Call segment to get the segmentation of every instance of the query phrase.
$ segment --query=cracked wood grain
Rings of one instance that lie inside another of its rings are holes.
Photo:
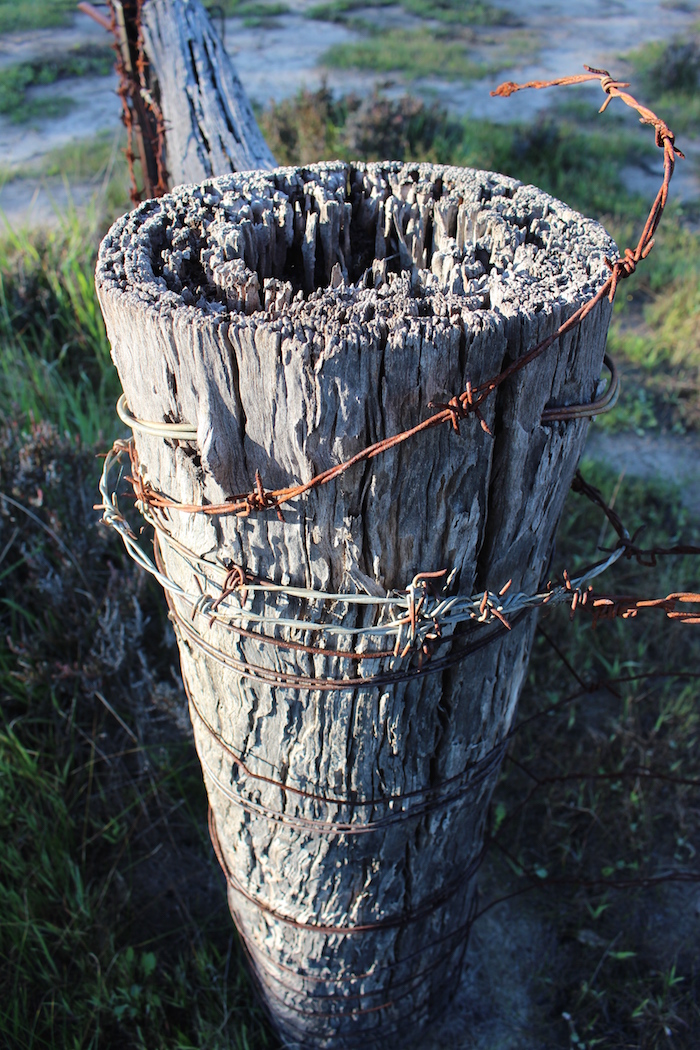
[[[96,282],[115,360],[130,407],[142,419],[186,420],[197,426],[197,443],[171,442],[136,434],[141,469],[157,488],[182,503],[217,502],[253,487],[257,470],[268,489],[307,479],[370,444],[424,420],[431,401],[443,401],[496,373],[552,331],[604,282],[615,247],[603,229],[545,194],[501,175],[464,169],[396,164],[328,164],[226,176],[147,203],[115,224],[101,246]],[[345,681],[329,693],[254,682],[200,651],[185,631],[178,633],[183,675],[194,701],[193,726],[221,849],[232,879],[228,897],[278,1028],[296,1046],[345,1048],[419,1028],[450,995],[476,890],[471,871],[479,853],[499,762],[490,765],[512,722],[530,651],[536,615],[529,614],[494,643],[444,671],[384,687],[349,681],[387,670],[380,660],[351,661],[338,652],[326,658],[268,646],[194,619],[194,627],[224,655],[269,669]],[[201,557],[223,557],[277,583],[334,591],[403,589],[417,572],[457,568],[456,591],[539,588],[546,579],[558,517],[586,437],[587,419],[541,426],[543,407],[592,400],[599,380],[610,307],[606,301],[534,364],[511,378],[482,407],[493,438],[470,416],[457,435],[446,425],[371,460],[285,508],[282,522],[273,512],[242,518],[169,513],[167,529]],[[269,616],[373,626],[368,609],[282,597],[266,606]],[[162,553],[170,575],[192,593],[192,571],[166,544]],[[385,648],[385,639],[369,634],[360,644],[368,650]],[[436,655],[447,654],[465,638],[446,637]],[[468,784],[470,768],[481,760],[486,771]],[[313,632],[296,633],[295,640],[315,645]],[[376,926],[363,934],[336,927]],[[175,608],[189,622],[190,608]]]
[[[146,0],[141,11],[141,27],[144,51],[149,63],[149,78],[163,115],[169,184],[198,183],[206,178],[236,171],[273,168],[276,164],[258,126],[248,99],[233,66],[202,4],[195,0]]]

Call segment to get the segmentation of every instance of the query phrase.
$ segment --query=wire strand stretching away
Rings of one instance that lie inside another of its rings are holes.
[[[669,186],[675,167],[675,158],[685,156],[675,145],[675,136],[665,122],[623,89],[630,85],[614,80],[607,71],[585,66],[588,73],[549,81],[533,81],[523,85],[509,82],[500,85],[492,94],[505,97],[524,89],[572,85],[598,80],[607,97],[600,109],[603,113],[614,96],[639,113],[641,122],[654,127],[656,144],[664,152],[664,176],[635,249],[628,247],[617,261],[605,260],[611,274],[595,295],[580,307],[552,334],[537,344],[497,375],[474,387],[468,382],[465,390],[448,401],[434,406],[438,410],[414,427],[368,446],[349,459],[324,471],[307,481],[280,489],[267,491],[257,471],[255,491],[233,495],[224,505],[180,505],[156,492],[134,474],[134,486],[142,503],[161,508],[170,508],[185,513],[203,513],[209,515],[235,514],[241,516],[272,509],[280,513],[280,506],[315,488],[331,482],[359,463],[368,461],[428,430],[446,423],[459,432],[460,421],[472,413],[488,431],[480,410],[484,402],[503,383],[533,362],[564,335],[577,328],[605,297],[612,303],[620,281],[631,276],[640,262],[647,257],[654,244],[654,236],[667,202]],[[550,410],[549,423],[560,417],[553,414],[565,408]]]
[[[265,644],[302,651],[320,657],[359,660],[401,660],[411,652],[431,659],[433,650],[453,640],[456,627],[470,622],[485,625],[497,622],[509,630],[517,615],[526,610],[548,605],[586,603],[590,583],[623,556],[625,549],[619,548],[572,579],[565,574],[563,584],[530,595],[509,592],[508,583],[498,593],[489,591],[469,596],[430,593],[434,583],[444,578],[448,587],[453,575],[447,571],[417,573],[405,590],[379,596],[349,593],[331,593],[308,588],[285,586],[249,578],[240,567],[233,567],[238,572],[236,586],[226,586],[233,570],[202,558],[176,542],[150,512],[148,518],[159,538],[185,560],[189,568],[205,584],[199,594],[189,594],[167,574],[156,545],[156,564],[142,548],[119,508],[116,490],[111,487],[110,476],[124,454],[131,454],[132,442],[117,442],[105,458],[100,487],[103,521],[120,535],[130,556],[159,582],[170,596],[187,604],[194,614],[205,617],[209,625],[218,622],[227,629]],[[245,607],[248,592],[277,596],[304,598],[312,602],[369,605],[388,612],[388,621],[361,628],[257,613]],[[330,636],[367,636],[390,637],[394,644],[391,649],[348,652],[334,648],[307,645],[249,629],[262,624]],[[220,582],[212,578],[215,573],[225,578]]]
[[[602,395],[589,403],[544,408],[541,418],[542,424],[547,425],[553,422],[570,420],[580,418],[591,418],[609,411],[616,405],[619,396],[620,380],[619,373],[612,357],[605,352],[603,363],[611,375],[606,388]],[[170,440],[197,441],[197,429],[194,425],[184,422],[179,423],[150,421],[138,418],[131,411],[126,400],[126,396],[123,392],[117,401],[116,410],[121,421],[133,431],[138,431]]]

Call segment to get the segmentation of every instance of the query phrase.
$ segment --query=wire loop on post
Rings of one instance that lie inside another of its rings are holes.
[[[147,421],[139,419],[132,414],[126,399],[126,395],[122,393],[117,402],[116,410],[121,421],[133,431],[139,431],[154,436],[162,437],[167,439],[190,440],[197,440],[197,428],[187,423],[176,423]]]
[[[543,424],[559,421],[566,421],[579,418],[591,418],[612,410],[618,401],[620,388],[620,377],[616,366],[611,356],[606,353],[604,357],[604,365],[611,374],[606,388],[603,394],[591,403],[557,407],[543,410],[541,420]]]
[[[562,584],[529,595],[510,591],[508,583],[498,592],[486,591],[469,596],[448,593],[453,575],[446,571],[418,573],[405,590],[379,595],[322,592],[307,588],[283,586],[249,576],[237,566],[238,587],[231,588],[231,569],[206,560],[174,541],[153,514],[146,515],[161,541],[183,559],[202,587],[200,594],[189,594],[167,574],[158,545],[155,563],[138,543],[135,535],[120,510],[116,492],[110,488],[110,475],[124,455],[132,453],[131,443],[119,441],[106,456],[100,486],[104,522],[118,532],[131,557],[165,588],[175,620],[194,643],[213,654],[216,650],[190,622],[199,615],[205,618],[209,627],[216,623],[229,631],[275,647],[298,649],[315,656],[354,661],[388,661],[389,669],[378,674],[354,676],[335,681],[256,668],[235,660],[238,672],[288,687],[318,689],[357,688],[368,682],[386,684],[439,670],[487,644],[491,635],[466,642],[444,656],[434,656],[424,648],[436,650],[455,641],[455,629],[463,624],[498,625],[498,632],[510,629],[520,615],[539,606],[577,603],[585,606],[591,581],[624,556],[626,548],[622,544],[605,558]],[[358,628],[339,623],[318,623],[311,620],[257,613],[250,606],[248,598],[255,593],[305,599],[310,602],[373,605],[380,615],[372,626]],[[391,646],[381,650],[356,648],[349,652],[327,645],[328,639],[345,635],[361,640],[365,636],[387,638]],[[326,644],[313,647],[273,633],[278,628],[317,633]],[[419,665],[397,670],[408,655],[419,657]],[[182,601],[192,612],[185,620],[175,605]],[[436,577],[445,580],[442,591],[435,594],[431,585]]]

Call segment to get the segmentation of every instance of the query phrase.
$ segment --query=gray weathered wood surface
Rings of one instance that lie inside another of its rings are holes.
[[[143,48],[148,61],[151,90],[156,96],[164,119],[167,164],[170,186],[200,182],[205,178],[235,171],[273,168],[275,161],[259,129],[247,97],[218,35],[199,0],[148,0],[143,5],[141,16]]]
[[[181,502],[217,502],[253,488],[256,469],[269,489],[305,479],[426,417],[430,400],[442,401],[497,372],[553,330],[602,284],[614,246],[602,228],[539,191],[500,175],[433,165],[333,165],[224,177],[144,205],[115,224],[101,247],[96,281],[114,357],[132,411],[142,419],[192,422],[198,428],[196,444],[136,435],[142,471],[155,487]],[[304,1046],[343,1048],[389,1038],[397,1030],[415,1031],[450,995],[474,898],[473,866],[481,849],[487,807],[498,772],[498,748],[510,728],[527,664],[536,617],[529,615],[496,641],[450,668],[387,687],[348,681],[388,670],[381,661],[313,657],[240,638],[176,602],[183,674],[192,697],[195,738],[230,884],[228,898],[278,1026],[288,1040]],[[503,386],[484,408],[493,439],[470,417],[457,435],[446,425],[373,460],[285,508],[283,523],[272,511],[244,518],[169,513],[163,523],[176,540],[212,562],[223,556],[270,581],[336,592],[403,589],[417,572],[457,568],[456,591],[465,594],[504,586],[533,592],[545,581],[555,529],[585,439],[587,420],[541,426],[543,407],[592,400],[599,379],[610,309],[606,301],[575,331]],[[193,629],[224,655],[262,667],[345,680],[331,692],[300,690],[251,681],[197,648],[188,633]],[[276,600],[267,605],[268,616],[367,624],[367,612],[298,599]],[[169,574],[193,593],[193,573],[171,545],[161,545]],[[331,826],[378,824],[362,835]],[[465,642],[447,637],[434,658]],[[386,640],[369,635],[361,645],[382,650]],[[327,799],[323,802],[279,787],[270,780]],[[318,641],[311,631],[292,635],[308,645]]]

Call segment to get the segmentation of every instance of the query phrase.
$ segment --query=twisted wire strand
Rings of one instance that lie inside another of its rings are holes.
[[[497,622],[509,630],[518,613],[542,606],[585,602],[589,583],[624,556],[624,547],[617,548],[601,561],[587,568],[574,578],[565,577],[565,584],[532,594],[508,593],[509,583],[498,593],[488,590],[472,596],[430,595],[431,582],[437,576],[446,577],[446,587],[452,582],[455,572],[418,573],[404,591],[379,596],[349,593],[334,593],[247,579],[240,569],[244,581],[231,589],[214,576],[229,575],[224,567],[195,554],[173,539],[151,513],[148,517],[159,539],[183,558],[194,575],[203,579],[207,588],[198,594],[189,594],[168,575],[156,549],[156,562],[144,551],[119,508],[117,492],[110,482],[110,475],[125,454],[131,451],[131,442],[117,441],[105,458],[99,489],[102,499],[103,522],[117,532],[133,560],[158,581],[169,597],[183,601],[211,624],[215,622],[264,644],[301,650],[314,655],[344,659],[372,660],[401,657],[420,650],[428,641],[440,644],[454,637],[455,628],[467,623],[488,625]],[[391,617],[389,621],[362,628],[255,613],[241,601],[248,591],[287,598],[303,598],[316,603],[342,603],[348,605],[374,606]],[[250,629],[242,624],[282,627],[303,632],[312,631],[325,636],[368,636],[393,637],[395,643],[392,650],[348,652],[327,646],[315,647]]]
[[[439,673],[485,647],[506,633],[506,628],[501,625],[487,633],[481,633],[474,641],[455,649],[447,655],[429,660],[421,665],[383,673],[341,678],[315,677],[299,673],[291,673],[248,662],[225,653],[207,641],[178,611],[171,596],[166,594],[172,621],[181,637],[185,637],[196,647],[221,664],[236,672],[243,677],[270,685],[292,689],[326,692],[373,688],[414,680],[424,674]],[[526,610],[521,610],[511,622],[512,628],[523,619]],[[330,650],[330,655],[339,655]]]
[[[445,937],[436,938],[427,945],[405,957],[400,964],[392,963],[376,969],[370,973],[353,979],[363,979],[383,970],[392,970],[412,958],[423,955],[426,950],[444,943],[448,938],[454,936],[458,938],[454,947],[447,949],[449,954],[459,950],[460,955],[455,968],[457,972],[461,971],[471,929],[476,917],[476,896],[473,897],[468,920]],[[259,971],[268,972],[252,951],[252,944],[241,930],[237,920],[241,942],[250,965],[255,987],[264,1010],[271,1019],[273,1026],[279,1027],[279,1018],[273,1015],[265,992],[270,994],[272,990],[264,982]],[[405,1026],[405,1018],[400,1021],[364,1029],[353,1028],[347,1037],[355,1041],[360,1035],[365,1043],[375,1043],[401,1031]],[[404,998],[403,994],[371,1009],[345,1011],[322,1015],[325,1022],[336,1017],[340,1022],[349,1017],[360,1016],[393,1006],[396,1000]],[[308,1029],[300,1022],[294,1022],[285,1017],[284,1028],[287,1032],[296,1031],[302,1043],[291,1045],[285,1042],[289,1050],[303,1050],[308,1044]],[[439,958],[415,976],[422,979],[436,969],[444,960]],[[283,1007],[297,1014],[303,1011],[295,1004],[291,1004],[285,998]],[[381,993],[383,989],[362,992],[357,996],[347,996],[347,998],[359,998]],[[313,975],[304,975],[304,980],[330,980],[327,978],[317,978]],[[347,975],[330,979],[334,984],[342,983]],[[322,999],[327,997],[302,994],[308,999]],[[297,972],[285,967],[291,973]],[[404,982],[398,982],[399,987]]]
[[[612,410],[619,399],[620,381],[619,372],[611,355],[604,353],[603,364],[611,374],[603,394],[591,402],[543,409],[541,420],[544,425],[559,421],[566,421],[579,418],[592,418]],[[170,440],[197,441],[197,427],[187,422],[161,422],[140,419],[131,412],[126,399],[126,394],[122,393],[117,401],[116,410],[121,421],[133,431],[140,432]]]
[[[612,303],[620,281],[631,276],[653,248],[655,234],[667,202],[670,183],[675,169],[676,157],[684,156],[675,144],[675,136],[663,120],[623,89],[630,84],[617,81],[606,71],[585,66],[585,74],[548,81],[533,81],[526,84],[504,83],[490,94],[506,97],[522,89],[569,85],[598,80],[606,98],[600,109],[603,113],[613,98],[618,98],[626,105],[638,112],[641,122],[654,127],[656,146],[663,150],[664,160],[663,179],[635,248],[626,248],[622,257],[614,261],[605,258],[610,275],[593,297],[583,304],[549,336],[538,343],[499,373],[475,387],[468,381],[464,391],[455,395],[446,403],[433,403],[434,413],[414,427],[368,446],[349,459],[316,475],[308,481],[266,492],[260,474],[256,472],[256,488],[251,492],[237,494],[221,505],[186,505],[178,504],[140,482],[140,499],[162,508],[167,507],[187,513],[203,513],[209,515],[235,514],[241,516],[270,509],[278,510],[281,506],[315,488],[331,482],[359,463],[367,461],[429,429],[446,423],[459,433],[460,421],[473,414],[490,434],[480,406],[504,383],[539,357],[564,335],[573,330],[606,298]],[[591,405],[586,412],[578,405],[576,413],[559,416],[559,408],[550,410],[549,420],[573,418],[590,413]],[[611,391],[615,384],[611,369]]]

